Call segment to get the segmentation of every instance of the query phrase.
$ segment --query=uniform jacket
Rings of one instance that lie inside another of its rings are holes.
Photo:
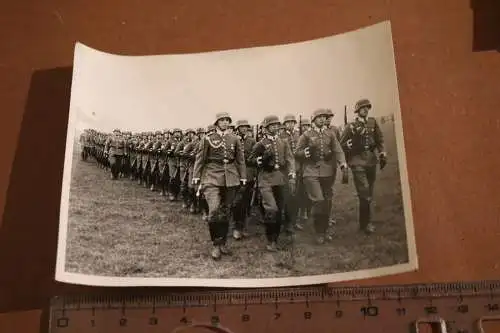
[[[336,169],[338,164],[345,163],[345,156],[341,146],[336,136],[328,129],[319,129],[315,127],[312,127],[302,135],[299,140],[295,156],[300,160],[303,166],[303,177],[330,177],[335,175]],[[305,148],[309,148],[310,155],[309,159],[305,157]]]
[[[248,135],[244,137],[238,136],[243,146],[245,161],[246,166],[247,180],[249,181],[253,181],[256,176],[256,170],[255,166],[252,165],[249,159],[251,155],[252,151],[253,148],[256,143],[256,142],[255,138],[250,135]]]
[[[179,143],[181,143],[181,139],[177,139],[173,137],[172,138],[168,140],[167,154],[168,156],[169,163],[175,162],[176,164],[178,161],[178,156],[175,155],[177,147],[178,147]]]
[[[112,135],[106,140],[104,149],[110,156],[119,155],[125,155],[126,153],[126,143],[125,139],[114,135]]]
[[[341,134],[339,128],[333,125],[332,125],[327,129],[329,130],[334,134],[339,142],[340,142],[341,138]]]
[[[194,162],[196,158],[196,155],[198,151],[200,139],[199,140],[196,136],[192,141],[188,142],[185,144],[182,152],[182,156],[189,168],[194,166]]]
[[[257,166],[257,158],[262,156],[262,165],[259,169],[258,176],[258,183],[259,187],[264,187],[281,186],[287,184],[289,174],[295,174],[295,161],[290,147],[287,140],[283,139],[278,136],[274,137],[266,134],[259,142],[255,144],[249,157],[249,163],[253,166]]]
[[[345,150],[349,166],[372,166],[378,164],[378,159],[376,151],[380,152],[384,151],[384,144],[383,135],[375,118],[369,117],[365,122],[363,119],[357,118],[352,122],[347,124],[340,141],[343,148]],[[350,139],[352,143],[352,147],[350,149],[347,144]]]
[[[243,146],[239,138],[233,134],[226,134],[215,132],[204,137],[200,142],[200,146],[196,156],[193,173],[193,178],[200,178],[202,185],[233,187],[240,185],[240,179],[246,179],[246,169]]]

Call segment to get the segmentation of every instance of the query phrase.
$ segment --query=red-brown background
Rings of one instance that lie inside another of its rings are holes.
[[[76,41],[107,52],[131,55],[195,52],[295,42],[341,33],[388,19],[392,21],[409,174],[420,266],[419,272],[361,282],[365,284],[407,283],[500,278],[500,160],[499,155],[500,54],[492,49],[500,45],[498,5],[471,0],[348,0],[203,1],[189,0],[152,1],[27,0],[23,1],[3,1],[0,17],[0,82],[1,118],[0,199],[3,216],[0,236],[0,312],[43,308],[50,296],[67,292],[80,292],[87,288],[61,285],[53,281],[59,205],[73,50]],[[38,318],[29,314],[20,317],[16,331],[35,332]],[[7,322],[16,320],[14,315],[0,319],[0,332],[7,328]]]

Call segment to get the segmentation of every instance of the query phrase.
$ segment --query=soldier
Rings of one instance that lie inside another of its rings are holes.
[[[201,185],[196,187],[196,194],[195,194],[199,203],[199,207],[201,212],[202,212],[202,220],[207,222],[208,218],[209,208],[205,197],[201,190]],[[209,124],[207,127],[205,135],[204,134],[198,144],[197,150],[198,152],[201,148],[203,140],[206,136],[215,133],[216,129],[216,128],[213,124]]]
[[[206,131],[202,128],[198,128],[196,131],[196,135],[193,135],[192,139],[185,144],[182,154],[183,159],[185,164],[186,174],[186,181],[185,185],[186,189],[185,197],[184,197],[186,206],[191,214],[196,214],[199,210],[199,203],[198,199],[196,195],[196,188],[192,181],[193,178],[194,162],[198,151],[199,143],[203,136]]]
[[[90,134],[88,130],[89,129],[85,129],[79,138],[79,142],[81,147],[81,160],[85,162],[88,158],[90,154]]]
[[[156,181],[160,190],[160,195],[165,197],[168,185],[168,175],[167,160],[168,138],[168,130],[163,130],[161,141],[161,144],[159,148],[158,159],[158,168],[157,179]]]
[[[368,117],[369,110],[373,107],[371,103],[368,99],[360,99],[355,105],[355,111],[356,116],[355,120],[347,125],[342,135],[341,143],[346,153],[348,163],[353,175],[353,179],[359,200],[359,218],[360,230],[369,234],[375,232],[375,227],[371,221],[371,203],[373,196],[373,190],[376,177],[376,168],[380,158],[380,168],[383,169],[386,164],[386,153],[384,150],[384,142],[382,133],[376,120],[372,117]],[[376,152],[378,150],[378,159]]]
[[[336,126],[332,124],[332,121],[334,117],[334,113],[331,109],[327,109],[328,116],[327,117],[325,127],[334,134],[339,142],[340,142],[341,137],[341,133],[340,129]],[[332,204],[332,209],[330,212],[329,225],[332,226],[336,224],[336,221],[333,209],[333,201]]]
[[[249,213],[252,190],[255,184],[255,179],[256,171],[255,167],[250,165],[249,159],[252,149],[256,142],[255,138],[252,137],[251,127],[247,120],[240,120],[236,122],[236,131],[244,150],[244,157],[245,157],[247,181],[246,185],[241,187],[238,194],[233,207],[233,215],[234,221],[233,238],[238,240],[247,235],[245,230],[246,228],[246,220]]]
[[[125,131],[124,134],[125,146],[126,144],[125,154],[123,160],[122,168],[121,173],[121,177],[129,177],[131,169],[131,157],[130,159],[131,147],[132,133],[129,131]]]
[[[159,160],[161,152],[163,134],[159,130],[155,132],[155,135],[152,140],[152,145],[150,149],[150,166],[151,164],[150,170],[149,177],[148,177],[150,185],[150,190],[155,191],[159,185],[158,178],[159,180]]]
[[[298,213],[299,218],[306,222],[309,218],[309,212],[311,207],[311,203],[305,191],[304,182],[297,180],[297,186],[296,193]],[[300,126],[301,128],[301,133],[307,132],[311,127],[311,123],[309,118],[302,118]],[[302,166],[300,160],[296,158],[296,166],[297,178],[301,176],[303,180],[302,173]]]
[[[179,183],[180,179],[179,170],[179,157],[174,153],[177,147],[181,141],[182,137],[182,129],[177,128],[172,131],[172,135],[169,141],[169,147],[167,151],[167,161],[169,172],[169,184],[168,188],[170,201],[176,201],[179,193]]]
[[[128,146],[127,151],[128,149],[130,163],[129,164],[129,179],[132,180],[136,180],[137,178],[137,172],[136,174],[138,152],[137,151],[137,147],[139,143],[138,134],[134,134],[128,142]]]
[[[291,114],[288,114],[284,116],[282,128],[283,127],[279,137],[287,141],[290,148],[294,157],[299,137],[298,133],[294,130],[297,123],[295,116]],[[298,215],[298,207],[296,195],[296,191],[294,195],[290,195],[288,200],[286,203],[287,208],[286,210],[287,212],[284,225],[285,229],[289,234],[293,234],[293,228],[300,230],[304,229],[301,224],[297,219]],[[296,159],[295,163],[295,167],[296,171],[299,170],[300,163]],[[297,184],[295,184],[295,189],[297,188]]]
[[[228,255],[231,253],[226,244],[232,205],[238,186],[246,184],[246,170],[243,147],[237,136],[227,132],[228,125],[233,121],[228,113],[217,113],[215,122],[216,132],[208,135],[201,141],[200,148],[196,157],[193,174],[193,184],[201,183],[205,197],[209,207],[209,211],[208,226],[213,246],[211,254],[213,259],[219,259],[222,253]]]
[[[344,153],[340,144],[335,135],[330,131],[325,128],[325,122],[328,115],[328,111],[324,109],[319,109],[314,112],[311,120],[313,124],[311,129],[303,134],[299,139],[296,156],[301,161],[303,168],[303,180],[307,195],[312,203],[312,207],[311,211],[318,244],[323,244],[326,238],[330,239],[326,233],[327,232],[329,215],[331,208],[333,193],[333,188],[338,164],[343,171],[346,166]]]
[[[126,143],[124,139],[121,134],[119,129],[115,129],[112,136],[107,139],[104,150],[105,154],[109,159],[110,167],[111,167],[112,179],[115,180],[119,177],[119,173],[121,169],[122,161],[124,155],[126,155]]]
[[[174,154],[178,159],[179,167],[179,174],[180,192],[183,202],[182,207],[185,209],[190,207],[189,192],[189,188],[188,184],[189,178],[189,173],[188,173],[191,160],[191,155],[184,155],[184,150],[185,146],[193,141],[196,135],[196,131],[193,129],[186,129],[184,138],[177,144],[175,149]],[[190,154],[192,150],[191,149],[187,154]]]
[[[295,181],[295,169],[294,160],[291,149],[287,141],[280,138],[278,134],[280,123],[278,116],[271,115],[264,118],[263,125],[266,133],[259,142],[254,145],[251,155],[249,159],[250,163],[258,167],[258,185],[261,196],[266,234],[267,242],[266,249],[269,251],[276,251],[282,223],[285,212],[286,203],[290,194],[289,190],[294,191]]]

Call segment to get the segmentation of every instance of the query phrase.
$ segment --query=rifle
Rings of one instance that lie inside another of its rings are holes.
[[[342,171],[342,184],[348,184],[349,182],[348,168],[347,167],[343,170]],[[344,130],[345,132],[348,121],[347,123],[347,107],[345,104],[344,109]]]

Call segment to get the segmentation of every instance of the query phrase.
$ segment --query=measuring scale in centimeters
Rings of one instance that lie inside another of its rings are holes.
[[[500,281],[481,281],[475,282],[389,286],[351,287],[310,287],[259,289],[175,294],[160,294],[127,296],[119,295],[91,295],[54,298],[51,308],[49,333],[72,333],[163,332],[194,332],[268,333],[283,332],[293,333],[354,332],[422,332],[420,323],[432,323],[432,332],[479,333],[500,332]],[[489,323],[496,324],[488,329]]]

